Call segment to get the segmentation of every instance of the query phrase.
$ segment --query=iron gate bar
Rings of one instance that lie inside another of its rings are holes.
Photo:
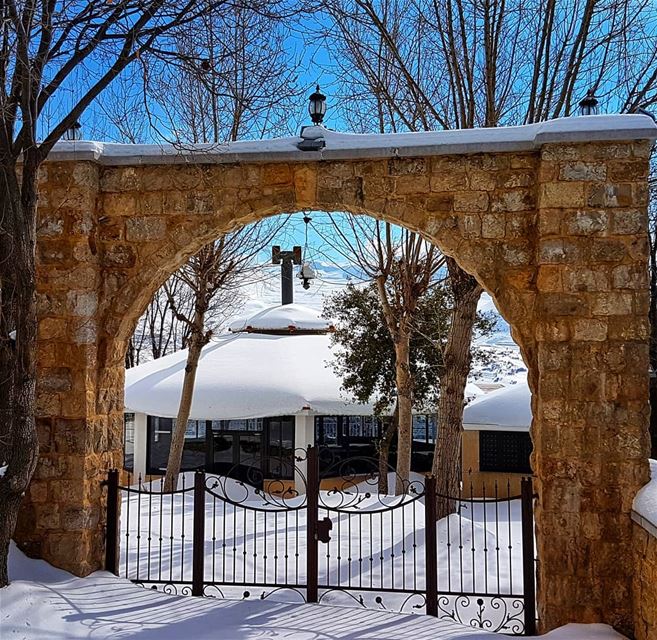
[[[106,540],[105,570],[119,576],[118,557],[118,542],[120,534],[120,529],[119,510],[120,506],[119,499],[119,473],[117,469],[112,469],[108,471],[108,477],[105,483],[108,489],[107,496]]]
[[[316,446],[310,446],[307,450],[307,521],[306,525],[307,533],[307,547],[306,551],[307,567],[307,576],[306,599],[308,603],[316,603],[318,599],[318,544],[317,527],[319,507],[319,464]]]
[[[437,553],[436,499],[436,480],[434,475],[427,477],[425,484],[425,548],[426,566],[427,568],[425,581],[426,591],[426,614],[436,617],[438,616],[438,581],[437,572],[438,568]]]
[[[525,635],[536,635],[536,603],[535,590],[534,527],[533,504],[534,499],[532,481],[531,477],[524,477],[521,482],[521,508],[522,530],[523,576],[524,605],[525,617]]]
[[[192,595],[198,596],[202,596],[204,587],[205,531],[205,473],[202,471],[197,471],[194,476],[193,529],[193,537],[192,550],[193,558],[192,581]]]

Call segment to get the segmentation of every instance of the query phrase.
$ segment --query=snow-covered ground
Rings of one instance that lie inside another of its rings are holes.
[[[41,561],[28,559],[12,545],[10,552],[10,574],[14,582],[0,593],[0,639],[5,640],[54,640],[95,639],[180,640],[186,638],[197,640],[491,640],[494,635],[426,616],[415,616],[361,609],[350,609],[327,605],[304,605],[255,600],[241,601],[176,596],[141,588],[105,572],[97,572],[84,579],[76,578]],[[569,625],[544,636],[545,640],[623,640],[621,636],[605,625]]]

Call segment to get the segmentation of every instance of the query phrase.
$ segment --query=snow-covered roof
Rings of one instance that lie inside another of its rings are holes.
[[[288,304],[265,308],[251,315],[239,318],[232,322],[228,327],[230,332],[253,331],[329,331],[333,328],[331,323],[321,316],[321,312],[300,304]]]
[[[323,139],[326,145],[319,151],[302,151],[296,146],[304,139],[300,136],[263,140],[236,141],[219,144],[161,144],[135,145],[88,141],[60,141],[49,155],[49,160],[91,160],[107,165],[190,163],[281,162],[332,159],[355,159],[377,157],[404,157],[491,152],[508,152],[532,150],[546,143],[657,139],[657,125],[648,115],[635,114],[567,117],[521,126],[408,133],[374,134],[360,134],[340,133],[316,126],[304,128],[303,135],[305,139]]]
[[[633,504],[633,518],[640,524],[654,535],[657,536],[657,460],[650,460],[651,479],[645,486],[640,489],[635,498]]]
[[[503,388],[478,398],[465,407],[463,417],[463,426],[465,430],[490,430],[513,431],[528,431],[532,421],[531,400],[531,394],[526,381],[520,381],[515,384]]]
[[[220,335],[203,348],[197,372],[190,419],[241,419],[294,414],[305,408],[324,414],[367,415],[373,412],[373,406],[351,402],[341,389],[341,381],[332,368],[332,354],[329,334],[305,334],[270,335],[246,332]],[[173,417],[177,415],[187,355],[187,349],[126,370],[125,405],[127,411],[135,411],[163,417]],[[318,313],[310,309],[298,308],[302,305],[285,305],[297,307],[291,310],[297,318],[305,318],[307,322],[317,321]],[[278,312],[271,310],[272,319],[285,319],[288,309]]]

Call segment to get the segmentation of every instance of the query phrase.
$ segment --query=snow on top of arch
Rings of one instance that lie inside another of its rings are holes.
[[[297,146],[303,137],[298,136],[265,140],[250,140],[212,144],[157,144],[137,145],[87,141],[59,141],[49,156],[49,160],[89,160],[109,165],[161,164],[194,162],[201,163],[265,162],[308,161],[326,159],[353,159],[377,157],[407,157],[433,155],[523,151],[531,150],[548,143],[657,139],[657,124],[648,115],[634,114],[617,114],[567,117],[527,125],[503,127],[406,133],[374,134],[358,134],[335,132],[320,126],[306,127],[303,132],[304,139],[324,138],[325,147],[316,151],[300,151]]]
[[[306,306],[298,304],[289,304],[269,307],[259,311],[252,315],[237,319],[231,323],[228,328],[231,333],[252,330],[261,330],[265,331],[280,330],[319,330],[329,331],[332,326],[330,322],[321,316],[321,312]]]

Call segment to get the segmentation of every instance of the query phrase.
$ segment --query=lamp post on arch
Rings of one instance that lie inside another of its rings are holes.
[[[308,109],[313,125],[301,127],[301,136],[302,140],[297,144],[297,148],[303,151],[318,151],[325,147],[325,142],[323,134],[324,130],[322,126],[323,121],[327,108],[325,95],[321,93],[319,84],[317,84],[315,90],[309,97]]]
[[[585,97],[579,102],[580,114],[584,116],[591,115],[597,115],[599,112],[599,102],[594,93],[594,89],[589,89],[587,92]]]

